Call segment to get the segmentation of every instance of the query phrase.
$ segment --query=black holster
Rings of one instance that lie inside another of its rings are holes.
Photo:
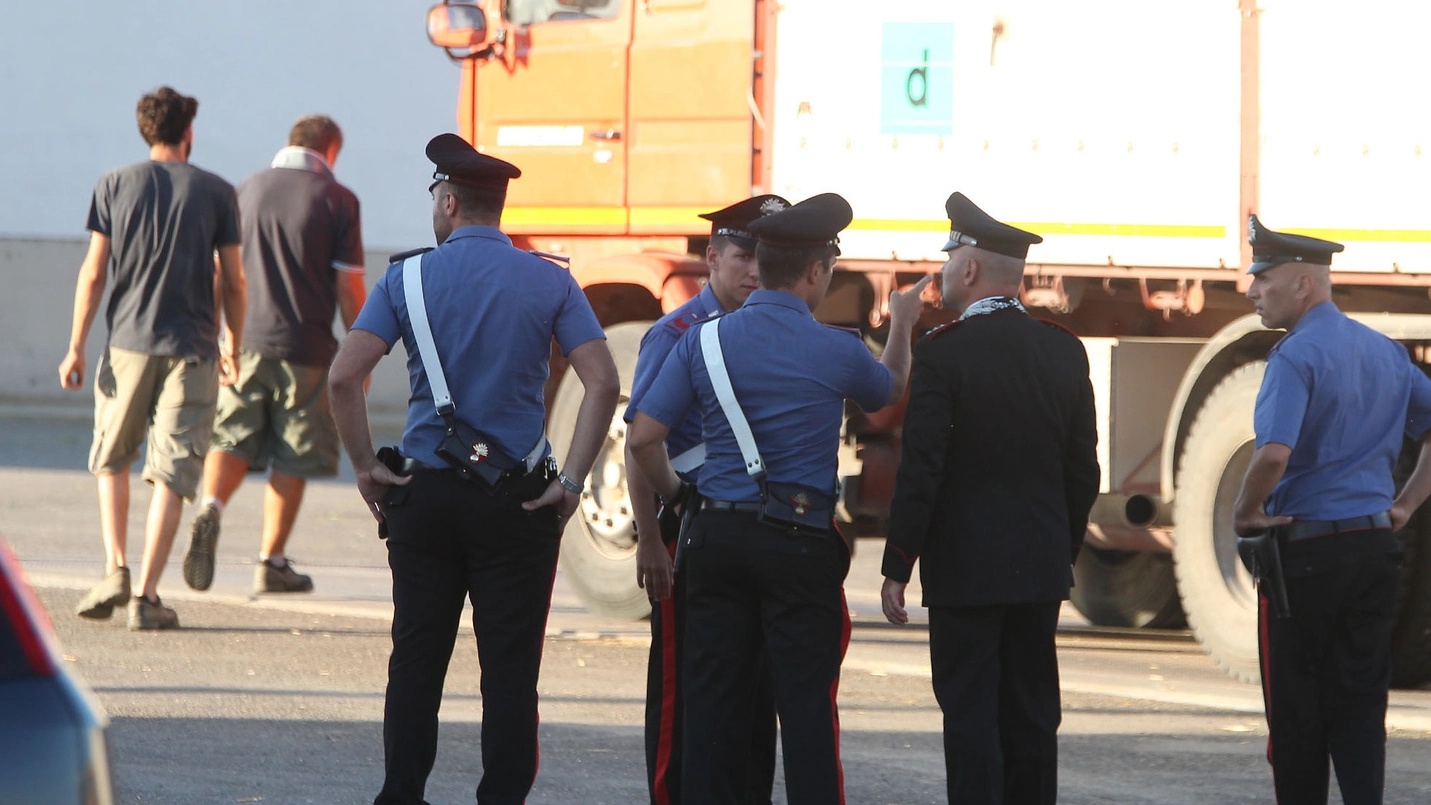
[[[377,460],[389,470],[398,476],[407,476],[413,474],[411,459],[405,458],[397,447],[385,446],[377,449],[376,456]],[[378,539],[387,539],[389,534],[386,518],[378,521]]]
[[[508,456],[499,449],[493,439],[449,414],[443,414],[447,432],[435,453],[459,473],[463,480],[480,484],[493,491],[498,491],[503,481],[520,466],[525,469],[524,463]]]
[[[833,495],[801,484],[761,480],[759,484],[761,495],[761,506],[757,517],[758,521],[786,529],[798,534],[827,535],[833,522],[836,501]]]
[[[1274,528],[1252,537],[1240,537],[1237,541],[1238,553],[1244,565],[1257,582],[1259,591],[1267,597],[1271,616],[1278,619],[1290,617],[1291,613],[1280,550],[1279,530]]]
[[[658,522],[663,543],[675,545],[675,553],[673,561],[674,569],[679,571],[683,565],[687,537],[696,513],[700,510],[701,497],[692,483],[683,483],[680,491],[674,500],[668,503],[662,501],[658,514]]]

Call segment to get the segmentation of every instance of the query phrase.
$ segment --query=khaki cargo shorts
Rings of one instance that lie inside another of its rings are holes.
[[[141,443],[146,443],[143,479],[151,484],[163,483],[184,499],[193,500],[200,481],[214,421],[219,372],[217,359],[151,355],[107,347],[97,369],[95,385],[96,406],[94,435],[88,470],[97,475],[122,471],[137,460]]]
[[[339,441],[330,408],[326,367],[305,366],[241,351],[238,357],[239,380],[232,386],[220,388],[211,448],[242,458],[253,472],[271,467],[277,471],[296,478],[330,477],[337,474],[339,459]]]

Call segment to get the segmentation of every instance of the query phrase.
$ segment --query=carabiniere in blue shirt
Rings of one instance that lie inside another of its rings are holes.
[[[673,348],[693,326],[722,314],[723,309],[713,289],[708,283],[700,293],[657,321],[642,338],[628,406],[624,414],[625,422],[633,422],[639,406]],[[669,456],[674,459],[702,441],[700,412],[694,409],[679,425],[672,427],[665,442]],[[694,473],[677,473],[686,481],[694,481]]]
[[[1346,316],[1329,301],[1309,309],[1270,353],[1254,416],[1256,447],[1275,442],[1292,448],[1287,469],[1265,504],[1270,515],[1289,515],[1298,520],[1337,520],[1388,511],[1394,498],[1393,470],[1402,446],[1402,434],[1419,441],[1431,426],[1431,381],[1411,363],[1405,347]]]
[[[429,323],[459,419],[487,434],[506,455],[520,460],[543,438],[545,413],[543,387],[548,377],[551,338],[555,337],[564,355],[587,341],[606,337],[579,285],[564,267],[514,247],[507,236],[494,227],[466,226],[454,230],[440,247],[423,255],[422,278]],[[400,338],[407,351],[411,390],[401,452],[436,467],[447,466],[435,453],[446,430],[436,411],[407,310],[401,262],[396,262],[376,284],[352,327],[374,333],[392,347]]]
[[[747,419],[771,480],[796,483],[834,493],[836,484],[837,456],[844,399],[850,398],[867,411],[877,410],[886,404],[894,381],[889,370],[874,359],[857,333],[817,323],[804,299],[784,291],[756,290],[741,309],[721,317],[720,339],[733,389]],[[759,487],[746,471],[737,441],[713,391],[697,334],[704,324],[693,327],[680,338],[636,409],[673,429],[694,413],[700,413],[707,458],[696,481],[699,492],[708,499],[744,502],[759,501]]]

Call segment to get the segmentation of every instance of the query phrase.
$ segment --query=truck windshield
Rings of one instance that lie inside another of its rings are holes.
[[[621,0],[506,0],[503,4],[503,16],[507,22],[517,25],[526,25],[544,22],[615,18],[620,12]]]

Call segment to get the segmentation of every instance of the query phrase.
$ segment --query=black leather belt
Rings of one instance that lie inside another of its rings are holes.
[[[759,512],[761,504],[757,502],[739,502],[715,500],[706,499],[701,502],[701,510],[733,511],[734,512]]]
[[[434,467],[414,458],[408,457],[403,457],[400,475],[407,476],[421,472],[442,471],[454,471],[453,467]],[[532,471],[527,471],[524,465],[520,464],[502,475],[502,480],[521,479],[538,472],[548,469],[547,462],[540,462]]]
[[[1342,533],[1364,531],[1379,529],[1389,529],[1391,525],[1390,512],[1380,512],[1376,514],[1331,521],[1298,521],[1282,527],[1286,541],[1296,541]]]

